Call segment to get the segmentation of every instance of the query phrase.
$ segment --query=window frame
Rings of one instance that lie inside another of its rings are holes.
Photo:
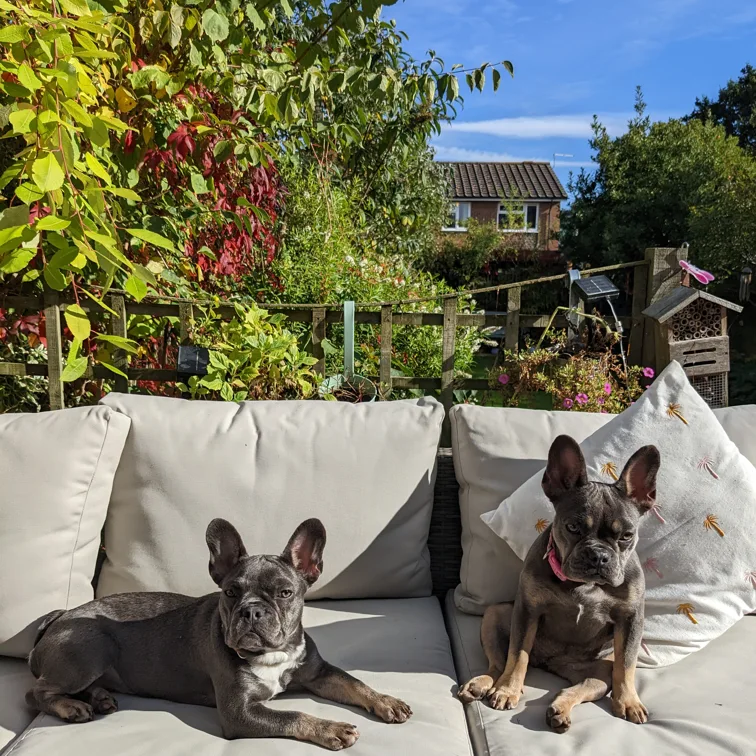
[[[523,226],[518,228],[501,228],[501,219],[502,209],[508,210],[513,207],[513,203],[499,203],[496,216],[497,222],[497,229],[502,233],[538,233],[539,228],[540,212],[539,203],[531,202],[524,202],[521,206],[521,211],[523,219]],[[528,211],[531,207],[535,208],[535,223],[534,227],[530,228],[527,223]]]
[[[471,212],[471,201],[467,200],[453,200],[451,204],[453,209],[454,221],[454,226],[445,225],[442,230],[446,232],[467,232],[467,226],[460,225],[461,222],[466,222],[472,217]],[[467,216],[460,222],[460,209],[462,205],[467,205]]]

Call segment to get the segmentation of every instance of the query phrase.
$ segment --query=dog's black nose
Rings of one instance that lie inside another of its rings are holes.
[[[587,554],[587,558],[591,566],[598,568],[605,566],[609,563],[611,556],[607,551],[595,549],[591,549]]]
[[[241,618],[247,621],[259,621],[266,615],[266,608],[261,604],[250,604],[239,608],[239,614]]]

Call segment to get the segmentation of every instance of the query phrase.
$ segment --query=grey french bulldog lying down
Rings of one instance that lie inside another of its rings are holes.
[[[281,555],[248,555],[238,531],[226,520],[216,519],[207,528],[206,539],[210,554],[209,572],[222,591],[198,598],[168,593],[126,593],[99,599],[69,611],[56,611],[43,618],[29,662],[36,681],[27,698],[29,705],[69,722],[87,722],[96,714],[107,714],[118,710],[111,691],[217,708],[225,738],[287,737],[311,742],[334,751],[354,745],[360,735],[354,725],[317,718],[301,712],[272,710],[264,703],[294,685],[333,701],[363,708],[387,723],[403,723],[413,714],[409,706],[396,698],[380,694],[347,673],[323,660],[302,625],[305,592],[321,575],[326,534],[320,520],[308,519],[297,528]]]

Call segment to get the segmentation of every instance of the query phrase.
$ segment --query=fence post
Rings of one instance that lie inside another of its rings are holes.
[[[123,296],[112,295],[110,298],[110,305],[117,315],[111,315],[110,320],[110,331],[112,335],[127,339],[127,317],[125,300]],[[128,359],[125,351],[118,349],[113,354],[114,366],[125,372],[128,370]],[[128,379],[116,374],[114,388],[116,392],[124,393],[128,393],[129,389],[129,384]]]
[[[319,307],[312,310],[312,337],[311,341],[312,347],[312,356],[319,361],[312,367],[316,374],[323,376],[325,375],[325,355],[322,343],[326,336],[326,308]]]
[[[449,412],[453,404],[453,390],[457,310],[458,297],[449,297],[444,299],[443,320],[442,357],[441,398],[445,411],[445,416],[442,431],[441,446],[446,447],[451,446],[451,436]]]
[[[675,289],[681,283],[681,269],[679,265],[681,260],[687,260],[688,254],[688,247],[679,248],[650,248],[645,250],[645,259],[649,262],[648,269],[646,300],[646,307],[658,301]],[[644,323],[643,330],[643,338],[642,361],[644,365],[653,367],[658,371],[666,367],[657,363],[657,334],[654,322],[647,318]]]
[[[521,287],[517,286],[508,290],[507,311],[507,317],[505,335],[505,349],[511,351],[517,351],[519,343],[520,317],[521,303]]]
[[[191,303],[179,303],[180,337],[180,345],[186,345],[190,344],[194,318],[193,313],[193,307]]]
[[[64,389],[61,377],[63,368],[62,353],[62,336],[59,299],[57,294],[46,292],[44,296],[45,308],[44,312],[47,342],[48,362],[48,386],[50,410],[64,409]]]
[[[385,398],[389,398],[392,388],[391,360],[392,358],[392,332],[393,326],[392,309],[392,305],[382,305],[381,310],[381,337],[380,360],[380,368],[379,381],[386,394]]]
[[[648,265],[633,268],[633,284],[631,320],[631,328],[629,338],[628,356],[630,363],[637,366],[642,364],[643,360],[644,322],[642,311],[646,308],[648,277]]]

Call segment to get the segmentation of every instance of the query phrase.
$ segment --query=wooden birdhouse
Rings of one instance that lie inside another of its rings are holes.
[[[742,312],[743,307],[698,289],[681,286],[644,310],[643,314],[656,322],[656,366],[659,371],[673,360],[679,362],[684,369],[692,385],[712,409],[726,407],[728,403],[728,375],[730,367],[729,341],[727,325],[727,311]]]

